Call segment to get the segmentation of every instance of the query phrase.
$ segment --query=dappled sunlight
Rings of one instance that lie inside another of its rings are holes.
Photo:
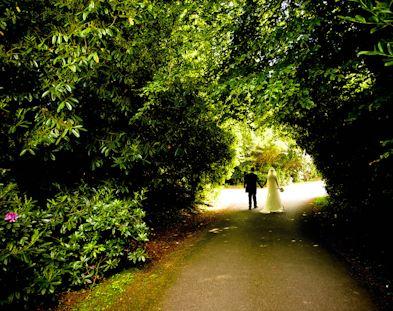
[[[235,226],[232,226],[228,227],[224,227],[222,228],[216,227],[209,230],[210,233],[216,234],[226,231],[234,229],[236,229],[239,227]]]
[[[285,190],[281,194],[282,201],[286,210],[290,210],[296,208],[300,203],[309,201],[311,199],[327,195],[324,183],[323,181],[312,181],[314,182],[297,183],[284,187]],[[248,199],[247,194],[243,188],[226,188],[221,191],[213,207],[214,210],[227,209],[234,209],[236,210],[248,208]],[[267,192],[265,187],[262,189],[258,189],[257,196],[257,200],[259,208],[256,210],[260,210],[264,206]]]

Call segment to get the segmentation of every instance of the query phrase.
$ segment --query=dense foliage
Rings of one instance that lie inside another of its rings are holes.
[[[185,194],[177,193],[176,197],[193,195],[201,177],[214,173],[213,164],[228,160],[227,137],[207,115],[208,107],[194,95],[187,85],[176,81],[161,83],[160,74],[170,60],[168,50],[173,42],[167,42],[177,16],[184,8],[179,5],[171,6],[161,3],[126,1],[92,1],[86,5],[84,1],[43,1],[2,2],[2,46],[0,56],[2,61],[1,136],[2,156],[2,167],[12,170],[21,188],[33,196],[44,200],[53,193],[51,185],[55,182],[73,184],[82,179],[89,182],[98,182],[109,178],[125,184],[131,189],[162,187],[161,179],[175,192],[185,190]],[[191,155],[195,148],[202,152],[199,159]],[[193,144],[199,134],[206,138]]]
[[[147,227],[143,220],[144,212],[141,208],[143,194],[136,193],[134,199],[118,199],[115,192],[111,188],[104,186],[97,189],[91,189],[86,185],[81,186],[79,190],[72,193],[60,191],[55,197],[49,200],[44,208],[40,208],[35,201],[20,194],[15,183],[10,183],[6,185],[0,183],[0,202],[2,210],[12,210],[14,217],[0,227],[0,261],[2,266],[0,300],[2,305],[17,301],[24,301],[28,307],[29,297],[38,295],[45,296],[59,290],[74,286],[94,283],[102,277],[104,273],[115,269],[127,261],[134,262],[145,261],[145,253],[142,245],[147,239]]]

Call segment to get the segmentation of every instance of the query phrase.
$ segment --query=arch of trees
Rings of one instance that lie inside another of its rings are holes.
[[[392,78],[393,70],[392,5],[390,1],[235,0],[231,1],[57,0],[18,1],[2,0],[0,6],[0,212],[8,217],[0,223],[1,304],[26,302],[33,297],[49,295],[68,287],[97,282],[102,275],[127,263],[145,260],[143,244],[148,234],[148,226],[173,221],[182,210],[192,209],[206,186],[221,183],[233,168],[236,151],[233,129],[228,120],[271,126],[279,124],[287,128],[299,145],[312,155],[327,184],[332,204],[351,226],[366,220],[363,229],[382,234],[388,220],[385,215],[392,202]]]

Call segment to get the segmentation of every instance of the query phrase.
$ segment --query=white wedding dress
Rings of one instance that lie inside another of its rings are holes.
[[[262,213],[280,212],[284,211],[280,196],[278,183],[275,171],[274,169],[270,169],[267,178],[267,194],[266,203],[263,209],[262,208]]]

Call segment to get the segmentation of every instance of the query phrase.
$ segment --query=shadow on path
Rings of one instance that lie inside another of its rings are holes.
[[[322,182],[314,182],[289,186],[283,196],[286,212],[282,214],[262,214],[259,209],[247,211],[247,198],[243,189],[225,189],[218,201],[218,208],[224,208],[222,220],[207,232],[201,241],[193,250],[174,285],[169,289],[164,302],[163,310],[331,310],[375,310],[368,293],[353,280],[342,263],[312,241],[307,239],[298,227],[296,218],[302,216],[312,198],[325,194]],[[264,191],[258,193],[260,203],[263,203]]]

